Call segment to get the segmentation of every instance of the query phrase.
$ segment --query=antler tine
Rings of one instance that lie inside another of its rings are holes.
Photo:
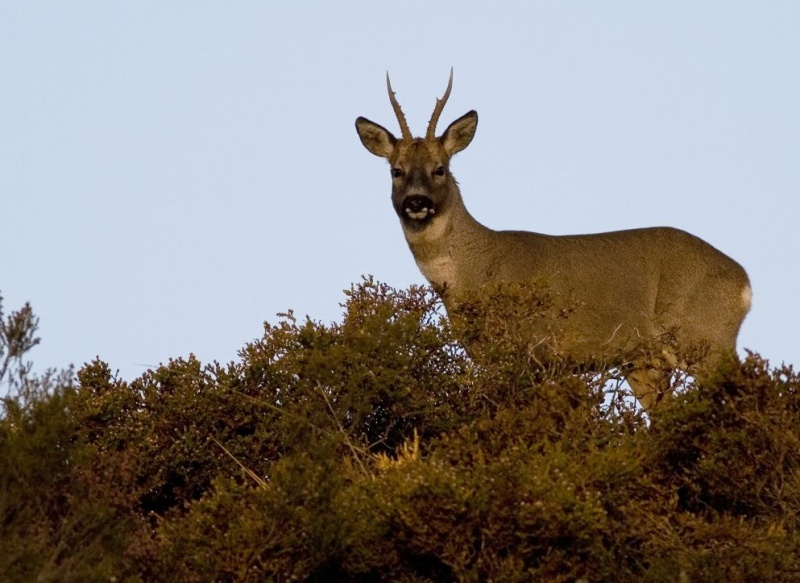
[[[386,77],[387,81],[387,87],[391,104],[397,119],[400,125],[401,132],[403,141],[412,141],[413,137],[410,130],[403,112],[396,98],[391,85],[388,72],[387,73]]]
[[[447,89],[441,99],[437,98],[435,107],[427,128],[426,136],[426,140],[433,140],[435,137],[436,125],[448,99],[451,91],[453,79],[453,68],[451,67]]]

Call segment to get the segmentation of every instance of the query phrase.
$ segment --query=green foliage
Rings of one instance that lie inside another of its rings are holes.
[[[688,385],[647,420],[625,398],[607,398],[615,379],[554,360],[545,368],[530,359],[513,301],[479,342],[480,358],[470,358],[454,339],[470,322],[455,322],[455,334],[430,289],[395,290],[368,279],[348,292],[343,321],[328,325],[288,315],[241,351],[238,363],[203,365],[193,358],[173,360],[129,383],[116,378],[106,364],[95,360],[78,372],[76,387],[63,377],[37,380],[40,390],[6,397],[0,430],[0,580],[6,581],[507,581],[800,581],[800,379],[789,366],[773,370],[755,354],[701,386]]]

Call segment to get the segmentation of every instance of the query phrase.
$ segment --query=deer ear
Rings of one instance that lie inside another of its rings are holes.
[[[464,149],[470,144],[475,134],[477,126],[478,118],[477,112],[473,110],[463,116],[452,122],[441,136],[440,140],[448,156],[452,156]]]
[[[397,141],[395,137],[387,130],[381,126],[363,117],[358,117],[355,123],[357,132],[364,147],[374,155],[388,159],[393,152]]]

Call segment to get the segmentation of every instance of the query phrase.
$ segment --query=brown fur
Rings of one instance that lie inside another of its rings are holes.
[[[451,157],[468,146],[477,128],[477,113],[472,111],[452,123],[439,138],[397,139],[382,126],[359,116],[355,127],[366,149],[388,160],[392,168],[392,201],[413,256],[428,281],[441,292],[448,311],[456,310],[458,303],[497,284],[545,282],[550,292],[578,306],[560,329],[555,345],[566,355],[575,360],[621,357],[631,364],[626,378],[645,409],[653,406],[668,389],[668,367],[680,366],[679,355],[686,350],[706,347],[706,356],[693,373],[707,374],[726,359],[734,358],[737,334],[750,305],[750,284],[743,267],[699,238],[678,229],[662,227],[573,236],[556,236],[520,231],[494,231],[477,222],[465,208],[457,182],[448,169]],[[669,337],[657,355],[652,349],[654,339]]]

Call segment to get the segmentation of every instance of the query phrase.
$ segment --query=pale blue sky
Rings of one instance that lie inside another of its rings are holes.
[[[125,2],[85,0],[81,2],[0,2],[0,288],[7,312],[29,300],[41,318],[42,343],[31,355],[39,367],[78,365],[98,355],[129,380],[166,359],[194,353],[203,360],[228,361],[286,308],[325,322],[340,318],[343,290],[365,273],[400,287],[422,282],[389,201],[389,166],[363,149],[352,126],[358,114],[396,129],[383,81],[387,69],[414,132],[421,133],[453,65],[455,84],[440,126],[475,108],[481,117],[476,139],[451,165],[472,215],[489,227],[567,234],[661,225],[680,227],[702,237],[740,262],[750,273],[755,300],[738,342],[777,363],[800,361],[800,1],[526,2],[503,8],[489,2]]]

